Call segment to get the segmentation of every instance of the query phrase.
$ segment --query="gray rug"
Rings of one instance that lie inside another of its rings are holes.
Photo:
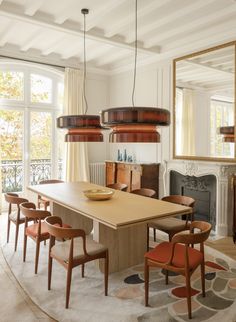
[[[171,276],[169,285],[164,284],[164,273],[158,269],[151,272],[150,295],[150,301],[151,307],[147,308],[143,305],[144,299],[143,264],[109,276],[109,294],[106,298],[104,295],[103,276],[98,269],[96,262],[88,263],[85,268],[85,278],[81,278],[81,272],[80,267],[73,269],[73,275],[69,309],[65,309],[65,298],[66,270],[54,260],[52,278],[52,291],[47,291],[47,277],[48,243],[45,247],[41,242],[38,274],[34,275],[35,242],[28,240],[27,256],[25,264],[22,260],[23,227],[21,227],[19,239],[18,251],[14,253],[14,228],[12,224],[11,238],[10,243],[6,244],[6,216],[0,216],[1,238],[1,245],[4,256],[13,273],[23,288],[37,305],[55,319],[62,322],[66,321],[75,322],[132,322],[136,321],[143,322],[161,322],[188,321],[186,307],[186,299],[179,296],[178,289],[184,284],[181,276]],[[192,287],[198,292],[192,297],[193,309],[193,321],[219,321],[223,319],[228,322],[236,322],[236,265],[235,261],[209,248],[207,261],[216,263],[215,267],[209,264],[206,271],[207,298],[203,299],[200,294],[199,271],[194,275],[192,281]],[[176,289],[177,293],[172,291]]]

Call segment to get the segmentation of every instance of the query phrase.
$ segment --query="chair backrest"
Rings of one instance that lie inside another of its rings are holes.
[[[118,183],[118,182],[116,183],[107,185],[107,187],[114,189],[123,191],[127,191],[128,186],[127,185],[123,183]]]
[[[131,191],[131,193],[143,196],[152,198],[156,195],[156,191],[152,189],[144,188],[139,188],[141,189],[136,189]]]
[[[34,203],[30,202],[24,202],[20,204],[20,208],[23,215],[28,219],[37,219],[42,220],[49,216],[51,216],[51,213],[48,211],[44,210],[36,209],[36,205]]]
[[[45,220],[46,223],[48,228],[49,234],[56,238],[67,239],[65,238],[69,239],[77,237],[81,237],[85,239],[85,231],[81,229],[70,228],[66,228],[62,227],[62,220],[60,217],[56,216],[49,216],[51,217],[47,217]]]
[[[170,195],[162,198],[163,201],[165,201],[182,205],[184,206],[193,207],[195,203],[195,200],[192,198],[187,196],[179,195]]]
[[[18,196],[18,194],[12,193],[5,193],[5,199],[8,203],[18,205],[22,203],[23,202],[28,202],[28,200],[24,198]]]
[[[174,235],[171,241],[173,243],[180,243],[188,245],[191,244],[203,244],[208,238],[209,237],[212,226],[210,223],[203,221],[194,221],[190,224],[190,228],[188,233],[184,232],[181,232]],[[195,227],[197,230],[197,232],[194,232]]]
[[[63,180],[55,179],[50,179],[46,180],[42,180],[38,183],[41,184],[48,184],[59,183],[63,183],[64,181]]]

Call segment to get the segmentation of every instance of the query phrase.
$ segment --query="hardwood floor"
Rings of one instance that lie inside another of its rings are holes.
[[[236,260],[236,244],[233,243],[233,241],[232,237],[225,237],[220,239],[212,241],[207,241],[206,244],[207,245],[219,251]]]

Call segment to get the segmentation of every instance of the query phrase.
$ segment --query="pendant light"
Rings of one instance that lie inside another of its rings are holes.
[[[219,134],[223,135],[223,142],[228,143],[233,143],[235,142],[234,131],[234,126],[224,126],[219,128]]]
[[[66,142],[103,142],[103,135],[101,130],[107,128],[102,127],[100,123],[100,115],[87,115],[88,107],[86,96],[86,16],[89,12],[87,8],[80,10],[84,17],[84,24],[83,28],[84,34],[83,40],[84,40],[84,59],[83,82],[83,105],[85,104],[85,115],[70,115],[62,116],[57,118],[57,128],[68,129],[68,132],[65,137]]]
[[[109,141],[112,142],[122,143],[125,142],[160,142],[160,135],[157,131],[157,126],[166,126],[170,124],[170,112],[166,109],[150,107],[136,107],[134,103],[135,90],[136,80],[137,58],[137,0],[135,0],[135,48],[134,71],[133,85],[132,96],[132,107],[119,107],[106,109],[101,112],[102,122],[105,126],[109,126],[112,130],[109,137]]]

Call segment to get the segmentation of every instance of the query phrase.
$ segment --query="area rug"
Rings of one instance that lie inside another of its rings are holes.
[[[144,304],[144,281],[143,264],[109,275],[109,295],[104,297],[103,274],[97,269],[97,263],[93,262],[87,264],[85,270],[85,278],[81,278],[81,271],[79,267],[74,269],[72,283],[69,309],[65,309],[65,296],[66,272],[62,266],[54,261],[52,276],[52,291],[47,291],[47,271],[48,245],[41,245],[38,274],[34,274],[35,243],[29,239],[26,262],[22,262],[22,255],[23,227],[21,227],[17,252],[14,252],[14,224],[12,227],[10,243],[6,244],[6,216],[0,216],[1,245],[4,256],[10,268],[22,287],[36,304],[53,318],[59,321],[93,322],[163,322],[188,321],[186,300],[183,286],[185,280],[179,275],[170,274],[169,285],[165,285],[165,272],[158,269],[152,270],[150,274],[150,307],[146,308]],[[236,322],[236,261],[206,246],[206,298],[201,297],[200,269],[196,271],[191,279],[192,293],[192,305],[193,317],[191,321],[213,321],[218,321]]]

